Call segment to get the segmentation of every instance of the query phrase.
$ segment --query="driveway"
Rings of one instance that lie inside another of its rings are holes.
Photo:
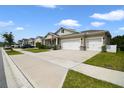
[[[25,75],[31,82],[35,87],[62,87],[63,83],[67,73],[68,69],[78,65],[82,63],[84,61],[97,54],[99,52],[87,51],[81,51],[63,50],[59,50],[46,52],[36,53],[26,52],[28,51],[17,50],[22,52],[25,54],[11,56],[12,59],[15,63],[22,71]]]
[[[46,52],[34,53],[29,52],[20,50],[16,50],[22,52],[25,54],[33,56],[41,59],[52,63],[66,68],[71,68],[75,66],[80,64],[88,59],[89,59],[99,53],[100,52],[94,51],[85,51],[71,50],[58,50]]]
[[[39,88],[37,87],[41,87],[44,88],[42,87],[51,88],[62,87],[63,82],[67,73],[68,69],[62,67],[51,63],[44,60],[39,59],[35,57],[25,54],[23,54],[19,55],[11,56],[11,57],[14,62],[21,70],[32,84],[33,86]]]

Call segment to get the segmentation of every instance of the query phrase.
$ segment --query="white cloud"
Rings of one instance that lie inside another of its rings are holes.
[[[124,27],[120,27],[119,30],[123,30],[124,32]]]
[[[0,22],[0,27],[5,27],[14,25],[13,21],[7,21],[9,22],[1,21]]]
[[[40,7],[51,8],[53,9],[57,7],[56,5],[39,5]]]
[[[24,27],[16,27],[16,31],[20,31],[24,30]]]
[[[65,26],[74,27],[78,27],[82,25],[80,24],[79,23],[77,20],[69,19],[64,19],[66,20],[62,20],[56,25]]]
[[[111,21],[115,21],[124,19],[124,10],[114,10],[116,11],[112,11],[107,13],[102,14],[98,13],[95,13],[92,15],[90,17],[98,19],[101,19]]]
[[[101,26],[105,24],[104,22],[91,22],[90,24],[95,27],[97,27]]]

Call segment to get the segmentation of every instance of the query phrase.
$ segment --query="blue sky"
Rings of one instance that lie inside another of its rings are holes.
[[[75,29],[80,32],[80,31],[96,29],[97,30],[108,30],[113,35],[111,36],[122,35],[124,34],[124,6],[99,6],[91,5],[93,6],[77,5],[72,6],[70,5],[65,6],[67,5],[61,6],[63,5],[57,6],[53,5],[41,6],[17,6],[12,6],[14,5],[7,6],[1,5],[0,8],[0,34],[4,33],[5,32],[13,32],[13,33],[15,36],[15,41],[16,41],[23,38],[27,38],[39,36],[43,36],[47,34],[49,32],[54,32],[62,26],[62,27],[71,28]],[[0,38],[0,42],[1,41],[4,39]]]

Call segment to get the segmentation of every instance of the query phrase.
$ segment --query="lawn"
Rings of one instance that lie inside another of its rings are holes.
[[[116,53],[111,53],[103,52],[105,53],[101,52],[102,53],[98,54],[85,62],[84,63],[97,66],[104,67],[110,69],[122,71],[124,71],[124,52],[121,51]]]
[[[9,55],[13,55],[24,54],[18,51],[13,50],[13,51],[8,50],[5,52]]]
[[[63,85],[63,88],[120,88],[120,86],[112,84],[113,83],[110,83],[100,80],[90,77],[75,71],[71,70],[69,70],[67,74],[66,78]]]
[[[48,49],[40,49],[32,48],[28,48],[23,50],[35,53],[42,52],[46,52],[50,50]]]

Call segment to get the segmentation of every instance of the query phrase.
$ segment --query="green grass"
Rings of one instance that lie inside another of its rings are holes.
[[[33,52],[34,53],[45,52],[49,51],[49,49],[40,49],[32,48],[23,49],[26,51]]]
[[[24,54],[18,51],[12,50],[14,51],[8,50],[5,52],[9,55],[15,55]]]
[[[121,51],[116,53],[111,53],[103,52],[105,53],[101,52],[102,53],[98,54],[85,62],[84,63],[97,66],[104,67],[110,69],[121,71],[124,71],[124,52]]]
[[[75,71],[71,70],[69,70],[67,74],[66,78],[63,85],[63,88],[122,88],[120,86],[112,84],[113,83],[110,83],[100,80],[90,77]]]

